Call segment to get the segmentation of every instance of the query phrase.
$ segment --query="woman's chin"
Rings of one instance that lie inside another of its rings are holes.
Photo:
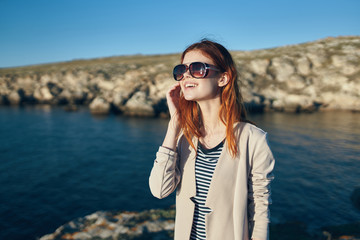
[[[184,96],[185,100],[190,101],[195,101],[195,97],[191,95],[187,94],[184,94]]]

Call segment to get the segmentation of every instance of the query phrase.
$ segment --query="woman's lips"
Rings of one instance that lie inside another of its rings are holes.
[[[199,85],[196,83],[190,82],[186,82],[183,84],[186,89],[193,88]]]

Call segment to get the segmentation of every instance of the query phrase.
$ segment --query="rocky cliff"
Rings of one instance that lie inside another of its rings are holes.
[[[78,105],[88,105],[93,113],[103,114],[111,111],[127,115],[146,116],[153,116],[166,115],[167,111],[165,95],[166,91],[175,82],[172,78],[172,67],[179,63],[180,54],[145,56],[139,55],[93,59],[14,68],[0,69],[0,104],[6,105],[33,104],[44,104],[63,105],[69,109],[73,109]],[[246,105],[250,111],[266,111],[309,112],[321,110],[345,110],[360,111],[360,36],[355,36],[322,39],[314,42],[262,50],[250,51],[232,51],[240,77],[240,84]]]

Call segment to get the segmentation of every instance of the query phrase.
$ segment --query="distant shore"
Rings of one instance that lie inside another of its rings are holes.
[[[165,93],[174,82],[171,74],[173,66],[179,63],[180,55],[175,53],[170,55],[130,56],[114,57],[21,67],[0,69],[0,105],[28,105],[49,104],[63,107],[68,111],[76,111],[80,105],[88,107],[93,114],[105,115],[110,113],[114,113],[129,116],[152,117],[162,117],[168,115]],[[347,37],[327,38],[312,42],[263,50],[249,51],[234,51],[232,54],[238,70],[240,85],[246,107],[251,112],[286,112],[297,113],[335,110],[360,111],[360,36],[349,36]]]

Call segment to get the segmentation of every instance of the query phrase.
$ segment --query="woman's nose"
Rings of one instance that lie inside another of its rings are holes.
[[[183,79],[191,77],[189,69],[187,69],[187,70],[183,75]]]

